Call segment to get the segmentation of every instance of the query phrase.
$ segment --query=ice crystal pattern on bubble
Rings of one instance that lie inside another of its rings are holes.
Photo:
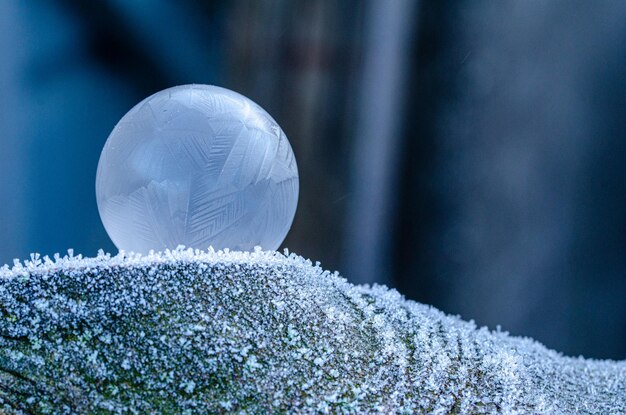
[[[490,331],[402,297],[397,291],[378,286],[361,288],[293,254],[285,256],[275,252],[206,252],[178,250],[145,256],[120,254],[114,257],[101,254],[97,258],[65,257],[52,260],[34,255],[30,262],[0,269],[0,413],[75,413],[288,414],[626,414],[626,363],[565,357],[531,340]]]
[[[203,249],[212,246],[217,249],[250,250],[258,245],[266,249],[278,249],[289,229],[295,213],[299,189],[297,167],[291,147],[283,131],[267,112],[246,97],[227,89],[204,85],[185,85],[158,92],[138,104],[123,117],[111,133],[102,152],[97,172],[96,189],[99,211],[107,232],[119,249],[147,253],[150,249],[161,250],[181,245]]]

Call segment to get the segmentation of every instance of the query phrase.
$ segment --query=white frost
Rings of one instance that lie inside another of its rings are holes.
[[[94,258],[69,255],[52,259],[33,255],[30,261],[0,268],[0,412],[27,413],[48,410],[55,413],[79,413],[105,411],[111,413],[176,411],[182,413],[275,413],[423,413],[440,414],[559,413],[626,414],[626,363],[565,357],[531,340],[481,328],[428,306],[406,300],[396,291],[380,286],[358,287],[294,254],[284,255],[274,252],[206,252],[180,249],[142,256],[122,253],[116,256],[101,254]]]

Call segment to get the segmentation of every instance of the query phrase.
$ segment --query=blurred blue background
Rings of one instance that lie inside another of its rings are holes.
[[[567,354],[626,359],[626,1],[453,1],[370,0],[172,1],[80,0],[34,1],[0,1],[0,264],[27,257],[31,251],[49,255],[72,248],[85,255],[95,255],[98,249],[116,252],[100,223],[93,186],[99,154],[110,131],[123,114],[144,97],[169,86],[190,83],[218,84],[247,95],[273,115],[291,140],[300,168],[301,194],[295,222],[284,245],[359,283],[379,282],[396,287],[405,295],[485,325],[532,337]]]

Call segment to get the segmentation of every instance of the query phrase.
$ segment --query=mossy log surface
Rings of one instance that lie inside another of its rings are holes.
[[[24,264],[0,268],[0,414],[62,414],[325,413],[532,414],[545,413],[626,414],[626,363],[565,357],[529,339],[491,331],[404,298],[397,292],[383,287],[359,287],[295,255],[259,251],[250,253],[180,250],[145,256],[128,255],[42,259],[36,256]]]

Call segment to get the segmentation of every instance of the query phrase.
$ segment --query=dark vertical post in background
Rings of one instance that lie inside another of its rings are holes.
[[[346,213],[346,254],[344,266],[345,272],[354,282],[387,284],[393,280],[390,276],[393,233],[393,217],[397,204],[398,158],[404,144],[402,137],[404,116],[407,112],[405,101],[409,76],[410,39],[414,36],[417,19],[417,2],[411,0],[381,1],[368,1],[365,21],[367,29],[364,39],[363,61],[359,86],[359,104],[353,142],[353,154],[349,201]]]

